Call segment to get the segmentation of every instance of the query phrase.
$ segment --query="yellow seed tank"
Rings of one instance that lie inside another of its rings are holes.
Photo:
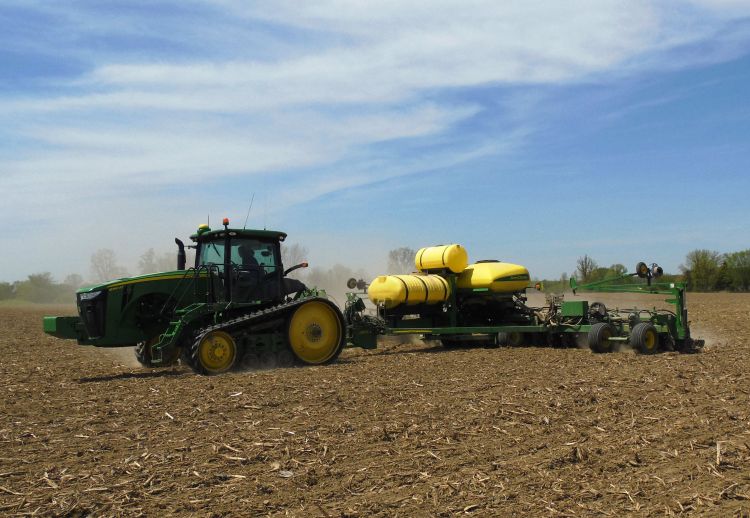
[[[447,269],[455,273],[459,273],[465,269],[468,263],[468,255],[465,249],[461,245],[455,244],[421,248],[417,253],[415,257],[415,265],[418,271],[425,272],[432,270],[438,270]]]
[[[388,275],[380,276],[373,280],[368,289],[368,297],[375,304],[390,309],[400,305],[435,304],[446,301],[450,294],[450,288],[448,283],[443,277],[436,275],[414,274],[410,275]]]
[[[458,289],[487,289],[494,293],[510,293],[524,290],[528,285],[530,279],[528,270],[523,266],[510,263],[490,261],[471,264],[457,276],[457,285]]]

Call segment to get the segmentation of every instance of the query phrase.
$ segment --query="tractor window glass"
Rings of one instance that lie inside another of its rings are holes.
[[[205,265],[210,264],[215,264],[221,269],[223,269],[224,259],[224,241],[210,241],[202,243],[200,254],[200,262]]]
[[[237,265],[240,269],[258,267],[266,273],[271,273],[275,271],[277,266],[274,251],[274,244],[251,239],[236,239],[232,241],[231,251],[232,255],[231,259],[233,264]]]

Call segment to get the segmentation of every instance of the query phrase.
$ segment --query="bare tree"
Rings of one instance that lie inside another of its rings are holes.
[[[308,249],[302,245],[296,244],[282,246],[281,251],[282,263],[287,267],[293,266],[302,262],[307,258],[308,253]]]
[[[138,264],[139,270],[141,274],[145,274],[149,273],[156,272],[156,254],[153,248],[149,248],[147,251],[142,254],[139,260]]]
[[[282,246],[281,251],[282,262],[285,268],[288,268],[304,262],[307,258],[308,254],[308,249],[300,244],[294,244]],[[300,278],[305,274],[301,268],[290,273],[289,277]]]
[[[139,259],[139,270],[141,274],[145,274],[158,272],[171,271],[176,268],[176,254],[164,253],[157,255],[153,248],[149,248]]]
[[[117,264],[116,256],[114,251],[110,249],[98,249],[91,257],[91,271],[94,282],[104,282],[109,280],[128,276],[127,270]]]
[[[63,282],[64,285],[69,286],[75,289],[77,289],[84,285],[84,281],[80,274],[70,274],[66,276]]]
[[[579,257],[577,261],[577,279],[584,282],[589,280],[592,274],[598,267],[598,265],[595,260],[587,255],[582,256],[584,257]]]
[[[156,261],[157,272],[174,271],[177,267],[177,254],[175,253],[165,252],[157,256]],[[187,260],[185,264],[190,264]]]
[[[392,274],[405,274],[414,271],[415,268],[414,259],[416,255],[416,251],[408,247],[395,248],[388,253],[388,272]]]
[[[355,270],[340,264],[335,264],[331,268],[325,269],[318,267],[311,268],[306,277],[305,282],[309,287],[315,287],[324,289],[328,295],[332,296],[337,303],[343,304],[346,300],[345,294],[348,290],[346,286],[347,280],[351,278],[362,279],[369,279],[368,274],[360,268]]]

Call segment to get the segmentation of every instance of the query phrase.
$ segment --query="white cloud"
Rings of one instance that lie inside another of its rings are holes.
[[[9,201],[0,212],[4,219],[30,203],[73,219],[82,213],[69,201],[82,191],[92,198],[118,193],[120,211],[149,204],[153,213],[160,202],[159,196],[142,197],[144,186],[167,190],[188,183],[238,181],[263,183],[283,204],[300,203],[326,193],[506,150],[522,143],[534,121],[524,115],[534,110],[534,98],[522,97],[523,105],[505,97],[507,121],[484,140],[468,144],[452,131],[471,117],[482,116],[483,104],[461,100],[466,88],[565,83],[592,79],[603,81],[612,74],[726,58],[744,47],[748,35],[732,32],[714,53],[670,59],[672,49],[718,39],[716,33],[749,12],[748,2],[695,0],[690,3],[600,0],[561,2],[524,1],[354,2],[231,1],[211,2],[194,1],[187,4],[222,13],[222,21],[239,15],[241,21],[226,29],[239,41],[230,46],[220,30],[207,31],[203,20],[177,34],[164,34],[173,43],[201,36],[207,52],[198,59],[154,59],[140,51],[115,55],[80,48],[91,64],[91,71],[61,85],[65,93],[0,97],[0,121],[7,132],[28,143],[0,162],[0,186]],[[79,7],[62,10],[36,4],[48,15],[57,16],[75,30],[101,37],[104,26],[111,36],[157,36],[157,17],[134,25],[132,12],[124,25],[104,13]],[[441,149],[434,160],[413,161],[393,151],[394,140],[439,142]],[[252,50],[259,21],[295,38],[278,37],[274,53],[273,36],[263,35],[263,47],[273,49],[265,57]],[[300,181],[275,184],[272,175],[296,176]]]

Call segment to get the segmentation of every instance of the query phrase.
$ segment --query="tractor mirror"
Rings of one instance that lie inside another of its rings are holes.
[[[301,268],[305,268],[309,267],[307,262],[303,262],[299,264],[298,264],[287,269],[283,272],[284,277],[285,276],[291,272],[297,269]]]

